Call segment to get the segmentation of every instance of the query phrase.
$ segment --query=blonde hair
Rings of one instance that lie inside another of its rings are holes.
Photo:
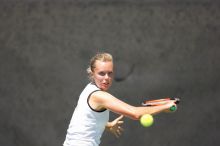
[[[98,53],[90,59],[89,67],[87,69],[88,76],[90,81],[93,82],[92,74],[94,70],[95,66],[96,68],[95,64],[97,60],[100,61],[105,62],[109,62],[107,61],[113,62],[113,58],[111,54],[107,53]]]

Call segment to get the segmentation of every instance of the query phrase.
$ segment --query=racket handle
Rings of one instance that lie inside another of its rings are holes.
[[[177,107],[174,105],[170,107],[170,111],[176,111]]]

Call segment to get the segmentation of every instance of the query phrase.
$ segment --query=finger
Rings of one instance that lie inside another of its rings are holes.
[[[124,131],[124,128],[120,127],[119,126],[120,131]]]
[[[118,128],[118,129],[120,132],[120,134],[125,130],[121,127]]]
[[[169,100],[171,101],[167,103],[173,105],[171,106],[175,105],[176,107],[175,101],[173,100]]]
[[[124,123],[124,121],[119,121],[116,123],[120,125]]]
[[[123,128],[119,126],[118,129],[120,133],[120,136],[124,130]]]
[[[117,138],[119,138],[119,133],[118,135],[117,131],[114,133]]]
[[[121,132],[118,128],[117,133],[118,138],[121,134]]]
[[[117,121],[121,120],[124,116],[122,115],[120,116],[116,119]]]

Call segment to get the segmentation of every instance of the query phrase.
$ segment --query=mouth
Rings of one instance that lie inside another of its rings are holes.
[[[102,83],[103,86],[108,86],[110,84],[108,83]]]
[[[110,84],[111,83],[102,83],[102,85],[103,87],[108,88]]]

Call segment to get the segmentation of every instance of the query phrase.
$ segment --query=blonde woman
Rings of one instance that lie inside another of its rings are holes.
[[[176,106],[175,101],[171,100],[164,104],[160,106],[142,107],[136,107],[126,103],[110,94],[108,91],[112,84],[114,74],[113,65],[113,59],[111,54],[107,53],[99,53],[91,58],[88,70],[87,71],[91,82],[85,87],[80,96],[78,102],[71,119],[69,126],[67,130],[66,138],[63,145],[66,146],[98,146],[100,143],[100,139],[105,129],[113,133],[116,137],[120,136],[123,130],[121,126],[122,126],[123,122],[122,118],[125,116],[134,120],[139,120],[142,115],[147,114],[155,114],[169,110],[170,107],[174,105]],[[120,116],[113,121],[109,123],[109,111],[119,114]]]

